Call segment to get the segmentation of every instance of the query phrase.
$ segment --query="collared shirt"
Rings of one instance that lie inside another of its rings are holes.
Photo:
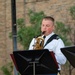
[[[59,65],[67,63],[66,62],[66,58],[63,54],[60,49],[64,47],[64,45],[63,41],[59,38],[60,39],[54,39],[44,47],[44,49],[48,49],[49,51],[53,51],[55,55],[55,57],[59,66],[59,69],[57,70],[61,70],[61,66]],[[35,38],[34,37],[30,44],[29,49],[30,50],[34,49],[33,48],[33,46],[35,42]],[[45,40],[44,41],[44,46],[45,44],[50,37],[54,34],[56,33],[52,32],[50,35],[46,36]]]

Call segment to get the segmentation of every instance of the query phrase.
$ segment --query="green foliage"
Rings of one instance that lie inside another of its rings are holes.
[[[30,18],[30,22],[34,29],[34,32],[36,30],[35,34],[37,34],[35,35],[40,34],[37,32],[40,32],[40,27],[42,18],[45,16],[43,12],[42,11],[40,12],[33,12],[31,9],[28,14]]]
[[[24,49],[27,49],[30,42],[30,41],[34,35],[34,29],[33,31],[32,27],[23,27],[25,28],[20,28],[17,33],[18,37],[18,41],[23,45]]]
[[[36,13],[38,12],[34,12],[30,10],[31,11],[27,14],[30,16],[30,20],[31,26],[25,26],[24,23],[24,19],[21,19],[21,18],[17,20],[18,31],[17,29],[18,40],[22,45],[24,48],[24,49],[28,49],[29,45],[29,43],[30,43],[32,38],[40,34],[40,28],[41,20],[44,15],[44,13],[42,12]]]
[[[10,70],[6,69],[8,68],[3,66],[2,69],[4,73],[4,75],[11,75],[11,72],[8,71]]]
[[[31,10],[30,9],[28,14],[30,17],[30,23],[35,25],[37,25],[35,24],[40,25],[41,21],[43,16],[45,16],[43,12],[42,11],[40,12],[35,12]]]
[[[13,68],[12,63],[9,63],[5,65],[3,66],[2,66],[1,70],[3,71],[4,75],[12,75]]]
[[[17,18],[17,22],[18,28],[22,28],[25,27],[24,23],[24,19],[22,18],[18,19]]]
[[[73,19],[75,19],[75,6],[71,6],[73,7],[70,7],[70,13]]]
[[[62,38],[66,46],[67,45],[71,45],[71,40],[68,38],[70,33],[71,29],[70,27],[61,22],[56,22],[56,27],[55,31],[60,37],[61,38]]]

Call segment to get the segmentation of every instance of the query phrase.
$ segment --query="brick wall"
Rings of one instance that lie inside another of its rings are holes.
[[[38,12],[43,11],[45,11],[43,12],[47,15],[50,15],[54,17],[56,21],[60,21],[66,24],[69,24],[74,25],[72,24],[73,22],[73,21],[70,15],[69,10],[70,7],[75,5],[75,0],[16,0],[16,5],[17,9],[16,7],[17,18],[25,18],[25,22],[28,26],[29,24],[29,16],[27,15],[28,11],[28,9],[31,9]],[[12,53],[13,49],[13,43],[11,39],[9,37],[9,32],[13,31],[12,30],[11,11],[11,0],[0,0],[0,67],[1,69],[1,66],[11,61],[10,54]],[[21,49],[23,48],[18,44],[18,48]],[[2,75],[2,73],[0,69],[0,73]]]

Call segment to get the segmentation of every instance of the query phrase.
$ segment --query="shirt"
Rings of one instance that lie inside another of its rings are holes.
[[[54,39],[45,46],[44,49],[48,49],[49,51],[53,51],[58,64],[59,68],[58,70],[61,70],[61,65],[66,63],[66,58],[61,51],[61,47],[62,48],[65,46],[61,38],[57,39]],[[53,32],[47,36],[46,37],[44,41],[44,46],[45,44],[50,37],[56,33]],[[34,49],[33,48],[33,46],[35,42],[35,38],[33,38],[30,44],[29,49],[30,50]]]

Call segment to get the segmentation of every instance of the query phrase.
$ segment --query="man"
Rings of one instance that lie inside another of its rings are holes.
[[[55,34],[54,31],[55,26],[54,26],[54,18],[50,16],[47,16],[42,19],[42,23],[41,23],[41,32],[46,32],[44,33],[44,36],[46,36],[44,41],[44,49],[48,49],[49,51],[53,51],[59,67],[58,69],[59,72],[61,70],[61,66],[60,65],[65,64],[66,63],[66,59],[65,56],[62,53],[60,49],[63,47],[64,47],[64,44],[63,41],[61,40],[61,38],[58,37],[58,35]],[[29,47],[29,50],[33,49],[34,46],[33,46],[34,45],[35,38],[33,38],[33,40],[31,42]],[[53,75],[57,75],[57,74],[53,74]],[[49,74],[49,75],[52,75],[52,74]],[[48,43],[47,43],[48,40]],[[50,38],[51,38],[51,39]],[[49,40],[50,39],[50,40]]]

